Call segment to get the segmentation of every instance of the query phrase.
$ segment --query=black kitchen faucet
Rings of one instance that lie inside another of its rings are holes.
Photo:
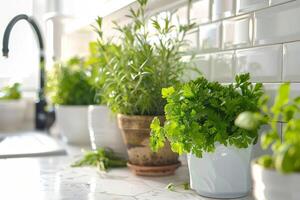
[[[54,113],[48,113],[46,112],[47,100],[46,102],[44,87],[45,89],[45,60],[44,47],[43,38],[40,30],[37,24],[33,18],[28,16],[24,14],[21,14],[16,16],[10,21],[5,30],[3,40],[3,46],[2,50],[3,56],[8,57],[9,50],[8,47],[9,43],[9,39],[11,31],[14,26],[18,21],[23,20],[27,21],[32,27],[36,34],[38,41],[40,53],[40,63],[39,61],[40,67],[40,87],[38,91],[38,99],[35,105],[35,128],[38,130],[44,130],[50,127],[54,120]]]

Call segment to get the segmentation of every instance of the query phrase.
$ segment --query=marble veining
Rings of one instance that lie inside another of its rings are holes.
[[[108,200],[166,200],[170,199],[175,200],[210,200],[207,198],[201,197],[191,190],[184,190],[180,185],[188,181],[189,178],[186,164],[179,168],[174,176],[162,177],[141,177],[133,175],[127,168],[110,170],[109,172],[101,172],[94,168],[87,167],[77,168],[70,167],[71,163],[78,159],[81,154],[80,149],[75,147],[68,147],[68,155],[55,157],[27,158],[0,159],[0,200],[18,200],[22,199],[39,200],[95,200],[99,199]],[[169,191],[164,187],[171,182],[178,186],[175,191]],[[239,200],[254,200],[251,196]]]

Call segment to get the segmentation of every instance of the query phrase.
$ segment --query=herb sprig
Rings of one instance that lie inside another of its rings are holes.
[[[300,172],[300,96],[293,99],[289,99],[290,91],[290,83],[284,83],[279,87],[275,101],[272,107],[268,107],[269,98],[267,95],[263,96],[259,102],[260,110],[259,112],[249,112],[249,111],[241,113],[236,120],[236,125],[247,130],[257,129],[264,124],[271,128],[263,134],[261,143],[263,150],[272,146],[273,155],[264,155],[257,160],[259,164],[267,168],[275,169],[281,172],[285,173]],[[285,123],[283,130],[283,142],[281,139],[277,125],[278,121],[284,121]]]
[[[13,85],[9,86],[7,86],[1,89],[0,92],[0,100],[16,100],[20,99],[22,95],[21,96],[21,91],[20,87],[21,87],[20,83],[14,83]]]
[[[88,65],[86,60],[82,58],[77,57],[73,57],[66,62],[56,63],[56,64],[50,73],[48,73],[47,92],[51,99],[53,103],[61,105],[89,105],[99,103],[96,97],[96,87],[94,83],[94,73],[92,66]]]
[[[112,42],[112,40],[105,40],[102,28],[102,18],[98,18],[95,30],[98,35],[97,43],[99,55],[102,61],[99,65],[105,74],[106,79],[103,85],[104,96],[110,109],[114,112],[130,115],[164,115],[163,107],[167,103],[161,96],[160,92],[163,87],[167,87],[180,82],[185,70],[189,67],[187,62],[182,61],[183,52],[179,50],[188,43],[184,39],[186,34],[194,25],[186,25],[178,27],[171,23],[171,17],[169,16],[160,21],[154,17],[148,20],[145,16],[145,11],[148,0],[138,0],[139,6],[136,10],[130,8],[130,13],[126,16],[133,23],[123,26],[121,26],[115,23],[115,28],[119,36],[112,39],[122,41],[121,43]],[[153,34],[148,28],[153,29]]]
[[[85,153],[84,157],[80,160],[77,161],[70,166],[74,167],[91,166],[95,166],[99,168],[101,171],[105,171],[112,168],[126,167],[126,163],[128,162],[124,159],[116,155],[112,150],[100,148],[101,149],[99,149],[95,151],[89,151]]]

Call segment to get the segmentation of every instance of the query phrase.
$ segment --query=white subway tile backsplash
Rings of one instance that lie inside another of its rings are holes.
[[[291,97],[300,96],[300,0],[192,0],[190,5],[187,0],[185,4],[173,12],[172,22],[174,21],[175,25],[191,23],[196,23],[198,27],[188,32],[186,39],[190,47],[182,50],[187,52],[186,56],[195,53],[197,54],[194,60],[188,62],[193,62],[203,73],[205,77],[212,81],[218,81],[224,84],[227,84],[234,81],[234,75],[247,72],[250,72],[252,82],[260,82],[264,83],[266,91],[271,97],[270,106],[276,95],[277,89],[282,82],[291,81]],[[197,78],[198,74],[191,71],[187,73],[191,78]]]
[[[263,155],[267,154],[271,155],[272,154],[271,147],[270,147],[267,149],[262,149],[261,144],[261,136],[267,132],[265,131],[271,130],[269,129],[271,128],[266,125],[265,125],[261,127],[259,131],[259,138],[257,144],[254,145],[252,153],[252,159],[255,158],[257,158]],[[277,127],[279,136],[282,137],[282,125],[281,123],[277,123]]]
[[[300,39],[300,28],[299,24],[300,14],[300,1],[295,1],[290,3],[268,8],[269,9],[262,10],[255,13],[255,29],[254,44],[256,45],[265,44],[269,44],[283,42],[298,40]]]
[[[204,25],[199,27],[199,37],[200,49],[203,51],[208,51],[221,49],[220,48],[221,27],[221,23],[219,22],[215,23],[209,24],[208,25]]]
[[[236,73],[241,73],[250,72],[251,80],[257,82],[281,82],[282,56],[282,45],[273,45],[275,46],[262,47],[236,51]]]
[[[213,81],[217,81],[225,83],[227,82],[231,82],[233,81],[234,67],[234,51],[230,51],[228,52],[224,52],[212,54],[211,57],[212,61],[211,62],[212,66],[211,67],[211,80]]]
[[[235,14],[235,0],[211,0],[213,1],[212,6],[212,19],[215,20],[232,16]]]
[[[197,56],[196,56],[194,60],[194,63],[198,70],[200,70],[205,78],[210,79],[211,63],[210,55],[208,54],[202,54]]]
[[[250,46],[252,41],[252,15],[245,15],[239,17],[233,18],[226,20],[223,21],[222,44],[223,42],[222,47],[225,49],[235,48],[244,47]]]
[[[195,0],[197,1],[192,1],[190,11],[190,20],[193,24],[193,22],[200,23],[205,23],[210,21],[210,0]]]
[[[208,54],[203,54],[199,56],[195,56],[194,58],[190,58],[193,56],[184,56],[182,59],[182,61],[188,63],[190,67],[185,70],[183,78],[186,81],[193,80],[201,76],[203,76],[208,79],[209,79],[211,64],[210,59],[210,55]],[[192,68],[192,69],[190,68],[191,66]]]
[[[270,5],[274,5],[288,2],[293,1],[295,0],[270,0]]]
[[[266,7],[268,7],[269,3],[269,0],[237,0],[237,13],[243,13],[247,12],[252,11]]]
[[[300,42],[292,42],[294,43],[290,43],[284,44],[284,48],[283,65],[283,80],[286,81],[296,82],[300,82]]]
[[[270,97],[269,106],[273,105],[275,97],[276,97],[277,91],[281,83],[265,83],[264,85],[264,89],[267,95],[271,96]],[[290,87],[291,89],[290,94],[290,98],[295,98],[299,96],[300,96],[300,83],[291,83]]]
[[[181,7],[180,7],[173,13],[173,17],[177,20],[179,24],[183,25],[188,24],[188,6],[186,5]]]
[[[185,39],[186,40],[188,45],[188,49],[185,50],[193,51],[197,51],[198,47],[199,33],[198,29],[199,28],[195,29],[186,34]]]

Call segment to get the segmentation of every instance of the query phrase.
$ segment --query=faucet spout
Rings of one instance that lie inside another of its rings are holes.
[[[35,121],[36,125],[36,129],[41,130],[45,129],[46,127],[47,120],[45,108],[47,104],[44,92],[45,80],[45,68],[44,66],[45,62],[44,49],[44,45],[42,35],[40,30],[37,24],[33,18],[28,16],[24,14],[21,14],[16,16],[10,21],[5,30],[3,40],[3,45],[2,52],[3,56],[8,57],[9,53],[9,40],[11,31],[16,23],[21,20],[24,20],[28,22],[31,26],[36,34],[38,42],[40,53],[39,58],[40,56],[40,87],[38,92],[38,96],[39,98],[37,103],[36,101],[36,117]]]

